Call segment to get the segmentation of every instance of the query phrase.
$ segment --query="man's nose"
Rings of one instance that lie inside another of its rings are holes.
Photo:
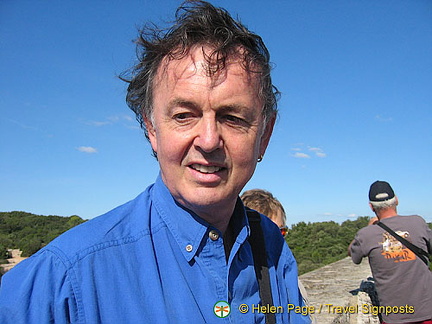
[[[220,126],[216,120],[212,118],[202,118],[199,125],[198,129],[198,133],[195,139],[195,145],[205,152],[210,153],[222,147],[222,139],[220,130]]]

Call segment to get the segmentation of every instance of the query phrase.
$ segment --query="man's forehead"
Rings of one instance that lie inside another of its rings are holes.
[[[250,83],[254,85],[258,78],[258,73],[249,71],[244,63],[244,57],[242,52],[234,52],[226,58],[222,64],[211,58],[214,49],[207,47],[200,46],[191,48],[186,54],[180,58],[170,57],[165,57],[162,62],[158,70],[157,76],[157,80],[160,81],[168,79],[172,81],[176,81],[180,79],[185,79],[198,76],[204,78],[208,78],[208,82],[215,86],[221,83],[227,78],[228,74],[235,77],[244,79],[244,82]]]

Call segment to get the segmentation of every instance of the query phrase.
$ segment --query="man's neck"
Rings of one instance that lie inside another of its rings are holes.
[[[380,220],[397,216],[397,212],[396,209],[391,208],[380,211],[377,215],[377,216],[379,219]]]

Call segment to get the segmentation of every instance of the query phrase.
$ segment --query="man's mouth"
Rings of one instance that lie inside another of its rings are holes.
[[[215,173],[224,169],[223,167],[215,166],[207,166],[199,164],[194,164],[190,165],[190,169],[191,168],[202,173],[210,174]]]

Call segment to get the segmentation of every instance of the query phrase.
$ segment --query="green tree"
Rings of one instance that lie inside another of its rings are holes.
[[[8,248],[16,248],[23,251],[22,256],[26,257],[32,255],[59,235],[71,228],[85,221],[76,215],[68,217],[54,216],[44,216],[18,211],[12,212],[0,212],[0,260],[6,252]]]
[[[308,223],[302,222],[292,225],[288,232],[286,240],[292,251],[297,261],[299,274],[302,274],[321,267],[325,265],[339,260],[347,256],[347,249],[349,244],[352,240],[359,229],[368,225],[369,217],[360,217],[356,220],[347,220],[340,225],[334,221],[324,222]]]

